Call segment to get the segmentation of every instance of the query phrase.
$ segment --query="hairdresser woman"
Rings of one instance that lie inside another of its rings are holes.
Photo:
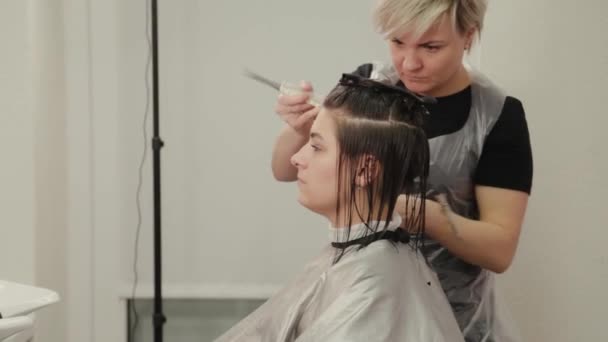
[[[487,4],[485,0],[380,0],[374,12],[374,23],[387,42],[393,62],[388,68],[376,63],[360,65],[355,72],[361,76],[387,80],[422,95],[436,98],[437,102],[428,106],[430,113],[424,125],[431,151],[429,185],[440,200],[426,200],[426,236],[424,252],[436,271],[467,341],[512,341],[518,339],[511,322],[498,312],[493,275],[507,270],[515,254],[532,184],[532,156],[527,125],[521,101],[507,95],[481,74],[468,70],[463,63],[463,57],[481,31]],[[291,156],[307,143],[310,127],[319,110],[306,102],[308,98],[306,94],[293,96],[280,95],[275,110],[286,123],[275,144],[272,162],[273,174],[278,181],[295,181],[297,172],[290,162]],[[302,83],[303,91],[312,92],[311,84]],[[405,217],[405,203],[397,203]]]

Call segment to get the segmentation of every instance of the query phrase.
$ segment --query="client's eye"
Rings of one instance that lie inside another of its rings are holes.
[[[311,144],[311,148],[315,151],[320,151],[320,148],[318,146]]]

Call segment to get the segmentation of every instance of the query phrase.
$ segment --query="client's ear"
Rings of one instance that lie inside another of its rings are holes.
[[[362,188],[366,187],[370,184],[376,181],[380,175],[380,164],[376,157],[366,154],[359,158],[357,165],[355,183],[357,187]]]

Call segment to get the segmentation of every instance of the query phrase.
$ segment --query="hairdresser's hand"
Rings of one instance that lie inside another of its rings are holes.
[[[412,219],[409,215],[416,215],[420,212],[421,200],[416,196],[412,196],[406,201],[406,195],[402,194],[398,196],[395,208],[395,212],[402,218],[401,228],[407,229],[411,233],[417,233],[412,230],[416,227],[409,227],[408,224]],[[425,199],[425,210],[424,214],[427,227],[431,221],[433,222],[437,219],[437,215],[441,215],[438,203],[432,200]]]
[[[302,81],[301,86],[303,93],[296,95],[288,95],[280,94],[275,109],[276,113],[290,126],[299,134],[305,137],[308,137],[313,122],[319,112],[320,108],[307,103],[313,91],[312,85],[310,83]]]

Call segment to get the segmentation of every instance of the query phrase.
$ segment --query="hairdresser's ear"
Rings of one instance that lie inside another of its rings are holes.
[[[361,157],[358,162],[357,169],[357,174],[355,180],[356,186],[362,188],[366,187],[370,184],[377,180],[380,175],[380,165],[378,159],[371,155],[367,154]]]
[[[475,28],[470,28],[465,34],[465,50],[470,50],[472,46],[473,42],[475,38],[475,34],[477,33],[477,29]]]

